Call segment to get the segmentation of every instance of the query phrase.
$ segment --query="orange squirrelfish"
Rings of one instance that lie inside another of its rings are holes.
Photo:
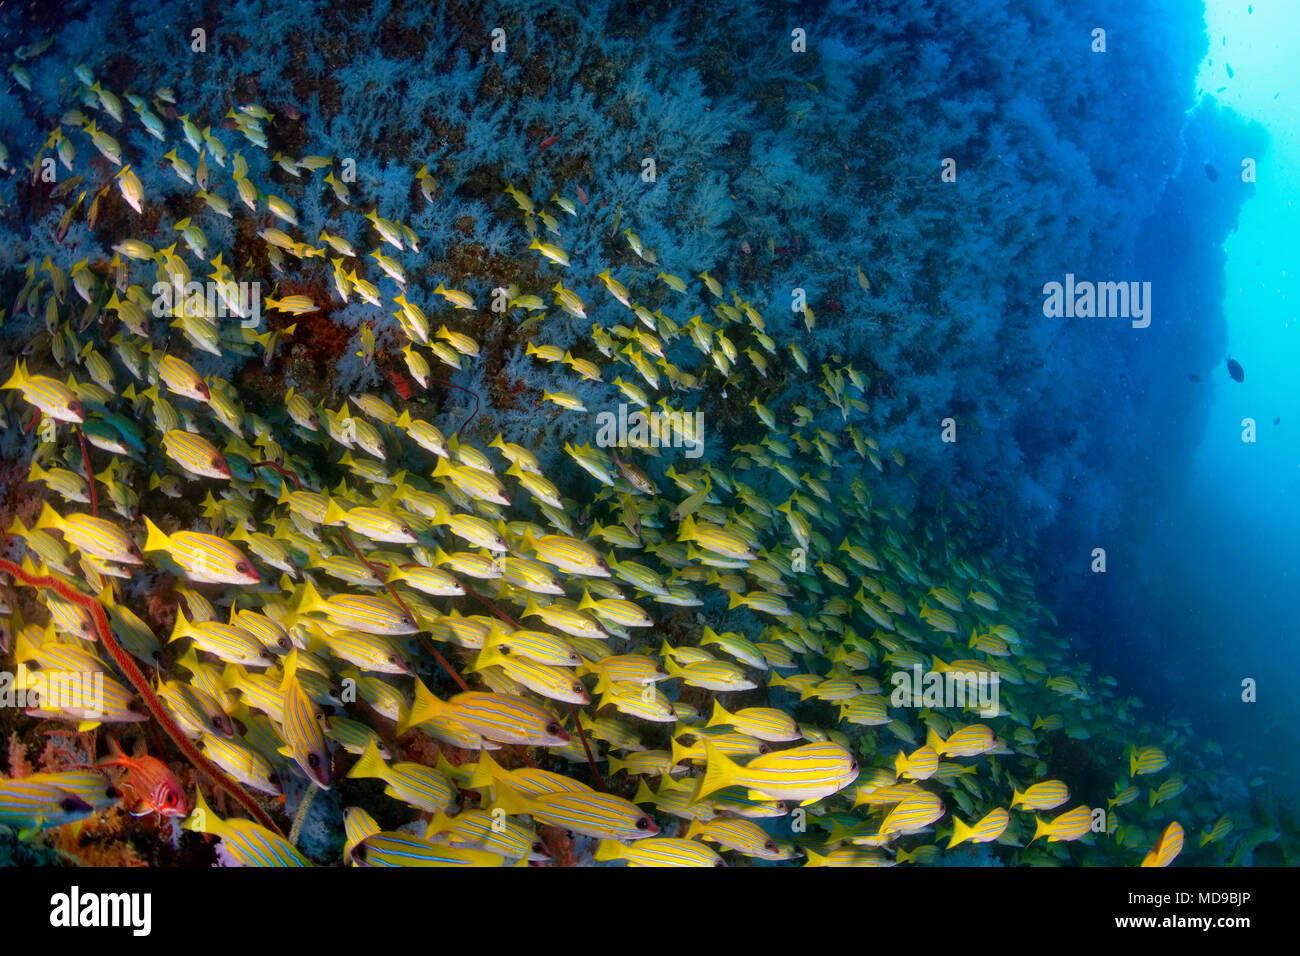
[[[96,763],[97,767],[119,766],[126,769],[127,775],[121,786],[134,792],[139,800],[136,808],[131,811],[132,815],[139,816],[154,812],[166,817],[186,817],[189,812],[187,799],[182,785],[166,764],[160,760],[145,753],[143,740],[137,745],[135,756],[127,756],[114,738],[109,738],[110,755]]]

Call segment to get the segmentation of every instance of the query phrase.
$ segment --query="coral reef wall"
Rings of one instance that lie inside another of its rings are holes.
[[[617,255],[628,270],[640,263],[611,226],[631,226],[671,274],[707,270],[754,295],[777,341],[803,341],[814,360],[837,353],[869,374],[873,425],[883,448],[906,447],[924,500],[944,490],[1005,502],[1004,526],[1028,535],[1054,524],[1073,540],[1118,519],[1119,475],[1147,443],[1168,395],[1146,377],[1150,342],[1190,323],[1172,287],[1157,282],[1155,331],[1138,332],[1117,320],[1044,318],[1041,286],[1066,274],[1119,280],[1179,269],[1174,256],[1139,258],[1139,236],[1183,162],[1193,72],[1206,43],[1186,2],[1005,3],[639,4],[463,3],[274,4],[245,1],[197,9],[187,2],[70,4],[43,25],[15,21],[40,13],[5,10],[10,31],[55,30],[55,52],[34,65],[35,92],[51,99],[69,82],[60,65],[87,61],[118,90],[169,83],[209,116],[221,116],[233,101],[263,100],[288,116],[270,131],[286,153],[307,145],[355,160],[357,177],[384,216],[404,217],[424,240],[417,272],[461,274],[476,296],[516,278],[523,245],[502,188],[507,180],[584,188],[601,221],[569,247],[574,263]],[[479,435],[543,433],[555,454],[577,425],[540,419],[533,392],[544,380],[503,325],[472,330],[497,343],[483,364],[451,380],[493,398],[475,427]],[[308,355],[338,393],[375,386],[380,372],[355,358],[363,307],[334,309]],[[13,264],[46,253],[66,272],[94,245],[81,223],[55,243],[56,205],[38,229],[0,245],[0,289],[10,297],[22,281]],[[0,137],[23,156],[33,154],[49,131],[32,127],[13,93],[0,93]],[[308,235],[318,231],[332,198],[278,173]],[[173,188],[161,144],[136,131],[146,194],[167,195]],[[583,344],[587,326],[560,315],[547,322],[543,338],[564,348]],[[326,287],[329,268],[316,265],[286,276],[281,292]],[[411,167],[424,163],[440,186],[431,204],[412,187]],[[226,220],[209,216],[214,238],[260,255]],[[790,303],[800,289],[817,315],[815,338]],[[22,342],[39,329],[29,318],[6,326],[7,342]],[[237,360],[203,357],[198,370],[230,377]],[[1196,335],[1214,339],[1217,314],[1208,306],[1196,316]],[[1129,430],[1101,426],[1116,404],[1128,405]],[[0,188],[9,210],[28,186],[13,175]],[[395,321],[377,327],[380,350],[401,341]],[[957,444],[939,441],[942,419],[958,423]],[[1106,52],[1093,51],[1095,28],[1106,29]],[[190,49],[195,28],[206,31],[204,52]],[[780,405],[783,382],[773,381],[767,404]],[[505,51],[488,48],[497,28],[504,30]],[[731,438],[725,405],[714,422]],[[0,451],[13,456],[17,437],[9,432]],[[344,214],[357,234],[363,224],[357,210]],[[249,163],[270,164],[266,151],[252,150]]]

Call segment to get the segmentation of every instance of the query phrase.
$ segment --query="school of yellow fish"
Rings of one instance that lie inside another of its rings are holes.
[[[271,111],[251,102],[212,118],[180,113],[173,90],[116,94],[80,65],[43,151],[27,161],[35,183],[52,158],[63,168],[49,200],[64,207],[59,233],[113,211],[126,225],[109,247],[65,273],[48,258],[31,262],[11,313],[43,316],[46,330],[4,374],[11,421],[36,429],[30,476],[48,491],[38,519],[6,529],[25,544],[24,566],[100,598],[119,642],[150,669],[163,662],[156,689],[173,717],[210,759],[277,813],[288,789],[337,788],[344,794],[345,863],[359,865],[528,865],[554,857],[544,826],[584,837],[585,859],[645,866],[781,861],[842,867],[977,861],[1168,866],[1180,854],[1187,825],[1206,863],[1227,859],[1234,824],[1206,796],[1213,769],[1182,723],[1144,720],[1140,703],[1073,658],[1021,565],[980,552],[978,509],[935,499],[905,510],[886,499],[887,472],[907,470],[902,451],[882,451],[869,432],[866,377],[838,355],[816,364],[815,316],[805,307],[806,348],[768,336],[763,308],[703,270],[689,279],[666,273],[630,227],[612,231],[628,249],[594,279],[627,318],[592,330],[571,350],[545,344],[547,321],[590,322],[564,247],[565,231],[597,216],[585,201],[509,183],[502,205],[528,235],[529,265],[498,311],[518,331],[509,346],[653,416],[660,431],[632,427],[622,448],[575,440],[547,475],[540,452],[487,433],[490,407],[460,441],[457,420],[420,409],[445,397],[435,373],[483,360],[459,316],[492,307],[455,280],[418,270],[419,236],[376,212],[331,156],[287,157],[270,145]],[[396,317],[406,341],[388,350],[368,326],[359,337],[364,360],[401,362],[418,395],[357,393],[332,410],[308,382],[287,390],[282,407],[247,407],[233,382],[199,374],[186,356],[247,354],[275,369],[294,336],[285,320],[359,300]],[[12,605],[13,664],[103,673],[105,709],[97,716],[74,704],[35,715],[88,727],[147,720],[129,686],[99,652],[88,614],[43,591],[44,618],[25,622]],[[230,858],[247,865],[307,865],[293,841],[234,814],[220,820],[201,791],[184,825],[219,837]],[[0,823],[47,828],[103,809],[86,798],[69,805],[70,780],[59,786],[0,780]],[[296,293],[264,298],[279,320],[250,327],[237,284],[271,275],[327,277],[331,302]],[[167,143],[173,191],[193,213],[175,222],[133,169],[131,141],[148,135]],[[326,208],[366,210],[367,234],[302,236],[294,204],[308,190],[326,191]],[[177,576],[174,630],[155,635],[126,586],[155,567]],[[213,216],[252,221],[256,253],[242,267],[203,232]],[[362,805],[369,777],[414,825],[386,831]],[[556,376],[537,416],[595,413]],[[804,379],[807,403],[769,408],[760,401],[772,383]],[[159,327],[154,284],[182,289],[204,275],[217,295],[175,295]],[[406,760],[411,734],[439,742],[437,765]],[[288,184],[250,179],[252,151],[262,151]],[[1070,773],[1087,764],[1088,787],[1103,773],[1114,792],[1082,791]],[[411,174],[429,203],[441,187],[424,166]],[[743,412],[725,427],[711,427],[724,401]],[[77,427],[102,471],[85,473]],[[464,690],[429,651],[433,648],[463,676]],[[997,688],[994,704],[976,699],[975,688]],[[698,438],[703,457],[681,455]]]

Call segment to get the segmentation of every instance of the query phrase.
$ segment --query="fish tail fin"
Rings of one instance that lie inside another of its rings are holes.
[[[96,768],[121,765],[126,758],[126,753],[114,737],[108,737],[109,755],[95,763]]]
[[[600,840],[593,856],[594,861],[603,862],[616,860],[622,857],[624,852],[624,848],[622,844],[615,840],[607,839]]]
[[[675,767],[686,762],[691,755],[691,749],[679,743],[676,739],[670,740],[671,756],[671,767]]]
[[[190,622],[186,617],[182,606],[178,603],[176,613],[176,619],[169,642],[188,636],[193,632],[193,627]]]
[[[937,733],[933,727],[927,727],[926,741],[926,745],[931,747],[938,753],[942,754],[944,749],[945,742]]]
[[[488,647],[485,641],[485,647],[479,652],[470,670],[478,671],[501,664],[507,660],[507,656],[503,653],[499,647]]]
[[[25,368],[21,360],[16,360],[14,370],[11,376],[0,389],[20,389],[24,387],[27,377]]]
[[[535,807],[535,803],[506,782],[498,780],[495,786],[495,798],[492,805],[492,810],[501,809],[508,815],[530,813]]]
[[[42,530],[49,529],[58,530],[62,527],[63,519],[53,509],[48,502],[43,502],[41,512],[32,530]]]
[[[305,582],[294,613],[299,615],[310,612],[322,610],[325,606],[324,601],[312,582],[311,578],[305,576]]]
[[[323,519],[323,523],[328,525],[344,524],[348,513],[331,498],[328,502]]]
[[[194,808],[190,815],[182,823],[183,828],[190,831],[220,836],[223,828],[221,819],[211,810],[203,796],[201,788],[196,785],[196,791]]]
[[[490,786],[495,786],[498,781],[507,780],[507,772],[491,756],[487,750],[481,750],[479,759],[471,776],[468,786],[472,789],[479,789]]]
[[[422,681],[417,678],[414,700],[408,712],[404,721],[399,724],[399,732],[404,732],[411,727],[436,717],[445,712],[447,705],[433,694]]]
[[[24,663],[35,658],[38,650],[36,643],[29,637],[26,628],[16,629],[13,652],[15,663]]]
[[[972,828],[968,826],[960,819],[954,816],[954,830],[948,845],[949,849],[971,838],[974,832]]]
[[[170,544],[168,536],[157,527],[147,515],[144,520],[145,520],[147,532],[147,536],[144,550],[149,551],[169,550]]]
[[[710,727],[717,726],[723,724],[730,724],[734,723],[734,716],[724,708],[719,701],[715,699],[713,703],[713,709],[711,717],[705,726]]]
[[[908,762],[906,756],[901,749],[894,761],[895,775],[896,778],[901,778],[908,768]]]
[[[376,742],[372,739],[368,743],[360,758],[347,774],[348,778],[377,778],[384,779],[387,771],[387,767],[379,753]]]
[[[707,763],[705,773],[698,784],[692,802],[699,802],[703,797],[733,784],[742,768],[741,766],[720,752],[709,740],[706,744]]]

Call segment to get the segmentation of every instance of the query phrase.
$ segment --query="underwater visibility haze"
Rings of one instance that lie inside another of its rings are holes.
[[[882,0],[809,2],[141,2],[0,4],[0,616],[0,864],[23,866],[1276,866],[1297,862],[1295,560],[1300,525],[1295,240],[1297,6],[1280,0]]]

